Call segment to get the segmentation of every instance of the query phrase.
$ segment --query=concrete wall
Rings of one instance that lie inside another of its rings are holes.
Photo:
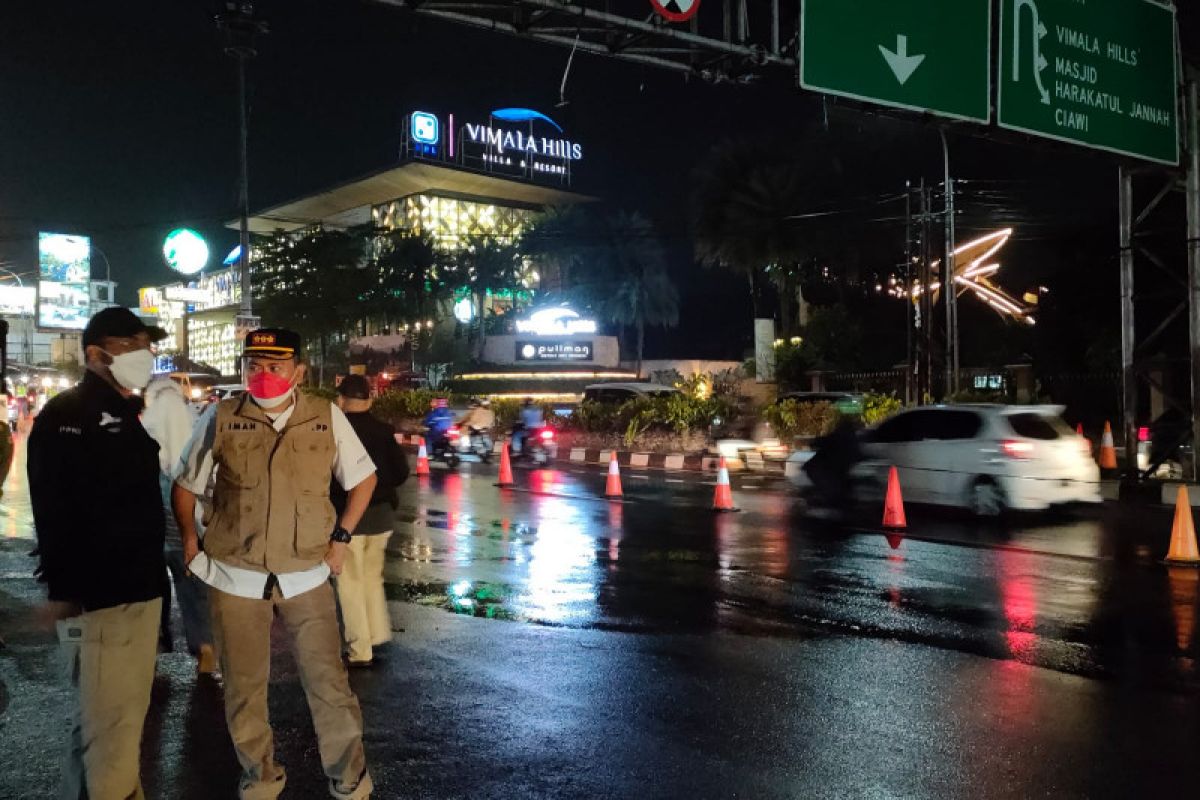
[[[616,368],[620,363],[620,353],[618,339],[612,336],[592,335],[582,335],[571,337],[541,337],[526,334],[489,336],[485,338],[484,359],[486,363],[535,367],[543,368],[555,366],[567,367],[578,366]],[[540,341],[549,342],[592,342],[593,358],[587,361],[560,360],[518,361],[516,357],[517,342],[535,342]]]

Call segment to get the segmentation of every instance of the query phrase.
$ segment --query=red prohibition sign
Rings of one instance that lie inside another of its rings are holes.
[[[684,22],[695,16],[699,9],[701,0],[650,0],[651,4],[657,13],[669,21],[674,22]]]

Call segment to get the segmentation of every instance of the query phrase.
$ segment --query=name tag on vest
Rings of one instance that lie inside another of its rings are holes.
[[[259,424],[255,422],[230,422],[227,426],[227,430],[232,431],[253,431],[258,429]]]

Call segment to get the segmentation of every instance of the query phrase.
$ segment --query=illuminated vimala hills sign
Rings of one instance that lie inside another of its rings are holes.
[[[565,136],[561,126],[543,113],[526,108],[504,108],[491,111],[487,122],[457,123],[453,113],[443,118],[430,112],[416,111],[409,115],[405,124],[404,155],[422,160],[444,161],[479,170],[532,180],[554,180],[569,184],[572,163],[583,159],[583,146]]]
[[[464,128],[469,141],[487,146],[499,155],[504,155],[506,151],[533,156],[539,155],[566,160],[582,160],[582,146],[565,139],[554,139],[524,134],[520,131],[508,130],[480,124],[467,124]]]

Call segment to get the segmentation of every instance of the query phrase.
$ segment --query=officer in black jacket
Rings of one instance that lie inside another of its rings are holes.
[[[337,401],[376,467],[377,482],[370,505],[353,533],[342,572],[337,578],[337,591],[343,619],[343,635],[349,666],[362,667],[372,665],[375,647],[390,641],[392,633],[386,602],[382,575],[387,543],[393,531],[395,514],[398,504],[397,487],[407,479],[409,472],[407,457],[397,442],[393,426],[370,414],[371,400],[370,386],[365,376],[349,375],[339,384]],[[340,514],[347,494],[335,480],[331,485],[331,500]]]
[[[73,693],[69,742],[59,798],[143,798],[139,777],[139,748],[152,685],[164,578],[164,514],[159,487],[158,446],[139,422],[141,402],[134,392],[148,384],[154,361],[151,345],[166,335],[161,329],[146,326],[127,308],[108,308],[93,316],[82,335],[87,370],[81,384],[53,398],[37,417],[28,442],[28,475],[40,560],[38,576],[48,586],[47,616],[55,621]]]

